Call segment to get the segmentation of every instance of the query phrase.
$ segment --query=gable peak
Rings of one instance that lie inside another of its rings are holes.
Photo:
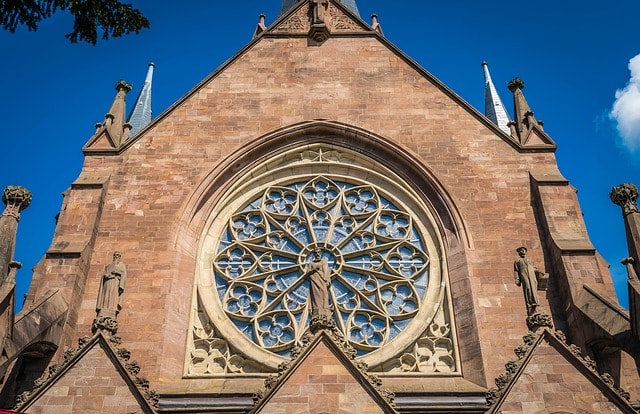
[[[285,14],[299,2],[302,0],[283,0],[281,4],[280,10],[277,17],[281,17]],[[359,11],[355,0],[335,0],[340,2],[353,13],[357,16],[360,17]]]

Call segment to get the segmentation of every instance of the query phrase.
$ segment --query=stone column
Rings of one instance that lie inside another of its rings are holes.
[[[20,212],[28,207],[32,199],[32,195],[26,188],[18,186],[7,186],[2,195],[2,200],[6,207],[0,218],[0,288],[9,277],[10,265],[13,261],[17,231],[17,227],[20,216]]]
[[[627,183],[614,187],[610,194],[611,200],[622,208],[625,225],[629,256],[621,262],[627,267],[628,281],[629,309],[632,335],[637,339],[640,339],[640,280],[638,277],[640,273],[640,212],[637,205],[638,190],[635,185]]]

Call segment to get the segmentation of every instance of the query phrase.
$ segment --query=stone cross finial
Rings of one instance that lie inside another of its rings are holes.
[[[5,210],[2,214],[2,216],[8,216],[16,218],[16,220],[20,220],[20,212],[28,207],[32,199],[32,195],[30,191],[23,187],[19,186],[7,186],[2,195],[2,201],[6,206]]]
[[[637,205],[638,191],[637,187],[633,184],[629,183],[625,183],[617,186],[612,189],[610,193],[610,197],[611,201],[622,208],[624,215],[639,211]]]

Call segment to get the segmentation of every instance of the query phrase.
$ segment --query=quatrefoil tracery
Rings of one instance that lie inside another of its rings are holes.
[[[275,185],[266,189],[240,211],[232,215],[224,230],[213,264],[218,294],[225,312],[239,330],[259,346],[286,357],[306,329],[310,315],[308,299],[309,283],[302,276],[315,248],[319,248],[331,271],[330,297],[335,322],[361,356],[390,342],[405,329],[419,309],[427,288],[429,259],[423,238],[409,213],[389,196],[382,194],[376,187],[320,176],[283,185]]]

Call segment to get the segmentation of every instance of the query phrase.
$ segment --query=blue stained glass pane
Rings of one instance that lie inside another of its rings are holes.
[[[221,235],[217,250],[215,282],[218,297],[226,302],[223,306],[236,326],[249,339],[264,346],[282,348],[277,354],[288,356],[298,334],[294,329],[305,329],[309,313],[309,282],[301,277],[314,249],[319,247],[331,273],[331,303],[339,326],[350,330],[345,333],[352,341],[359,356],[383,345],[406,328],[426,292],[428,277],[425,244],[418,228],[412,224],[409,214],[372,186],[314,177],[279,187],[273,186],[259,194],[228,222]],[[249,317],[260,321],[257,327],[246,321]],[[408,285],[396,280],[403,275]],[[385,251],[379,251],[382,244]]]
[[[244,321],[236,320],[234,320],[234,323],[239,330],[248,338],[252,341],[256,341],[255,340],[253,329],[249,323]]]

